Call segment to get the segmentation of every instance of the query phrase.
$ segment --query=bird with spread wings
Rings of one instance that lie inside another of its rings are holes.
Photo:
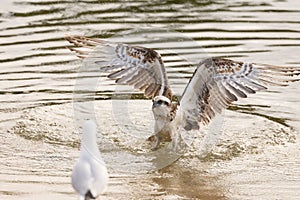
[[[81,36],[67,36],[66,38],[73,46],[68,48],[76,52],[78,57],[84,59],[89,59],[100,68],[100,70],[108,73],[108,78],[114,80],[118,84],[124,84],[131,85],[143,92],[145,96],[152,99],[152,110],[155,120],[154,135],[149,138],[152,143],[152,150],[157,149],[162,141],[176,141],[180,138],[179,127],[187,131],[200,129],[200,125],[208,125],[215,115],[219,114],[233,102],[241,98],[246,98],[248,94],[253,94],[259,91],[267,89],[267,86],[286,86],[291,82],[299,81],[300,67],[284,67],[269,65],[234,61],[232,60],[220,58],[208,58],[200,62],[185,89],[179,102],[172,102],[173,94],[170,87],[163,61],[159,53],[151,49],[139,46],[135,46],[119,43],[114,43],[99,39],[94,39]]]

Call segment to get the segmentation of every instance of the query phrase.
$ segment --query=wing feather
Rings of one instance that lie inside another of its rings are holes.
[[[200,123],[206,125],[216,116],[214,115],[221,113],[223,109],[227,108],[232,102],[236,101],[240,98],[246,98],[248,94],[254,94],[258,91],[267,89],[267,86],[285,86],[292,82],[299,81],[300,68],[294,67],[282,67],[267,65],[251,63],[238,62],[226,59],[212,58],[200,62],[184,92],[180,101],[180,111],[181,123],[186,130],[197,129],[200,127]]]
[[[108,78],[112,79],[118,84],[125,84],[134,86],[134,88],[139,89],[144,92],[145,96],[152,98],[159,95],[163,95],[172,100],[172,92],[170,89],[163,62],[160,55],[154,50],[142,47],[110,42],[98,39],[93,39],[80,36],[67,36],[66,39],[76,47],[69,47],[70,51],[75,51],[78,55],[78,57],[82,58],[88,63],[99,66],[101,71],[109,73]]]
[[[244,82],[240,83],[234,80],[231,81],[233,81],[235,85],[237,85],[240,89],[241,90],[245,93],[252,94],[256,93],[257,92],[253,89],[252,89],[245,84]]]
[[[229,91],[233,91],[231,92],[233,93],[238,97],[243,98],[247,98],[247,96],[244,92],[240,90],[238,86],[231,81],[225,82],[225,80],[223,84]]]

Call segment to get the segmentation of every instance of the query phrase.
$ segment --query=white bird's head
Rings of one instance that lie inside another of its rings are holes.
[[[97,138],[97,128],[95,122],[91,120],[86,120],[83,126],[83,131],[82,144],[88,146],[97,146],[97,142],[96,144]],[[98,147],[97,150],[98,152]]]

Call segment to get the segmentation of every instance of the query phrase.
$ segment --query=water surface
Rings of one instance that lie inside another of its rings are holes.
[[[300,127],[299,84],[295,83],[285,88],[273,87],[265,91],[238,102],[223,114],[222,133],[215,148],[204,158],[198,158],[198,151],[206,133],[199,134],[189,152],[176,162],[160,170],[153,170],[164,166],[163,160],[170,157],[148,151],[145,139],[151,134],[153,119],[150,110],[151,102],[144,99],[139,92],[126,88],[115,87],[112,82],[97,76],[93,73],[81,74],[82,64],[65,46],[69,45],[64,39],[65,35],[83,35],[140,45],[155,49],[163,56],[170,83],[176,95],[180,95],[196,67],[191,65],[206,56],[220,56],[237,60],[288,66],[300,66],[299,56],[300,50],[300,3],[296,1],[247,0],[233,1],[155,1],[151,2],[119,1],[69,1],[3,0],[0,10],[0,135],[1,139],[0,174],[0,197],[7,199],[52,199],[56,198],[75,199],[76,195],[71,187],[69,178],[73,164],[78,155],[78,149],[80,141],[78,119],[86,114],[85,105],[92,105],[95,111],[100,133],[98,142],[111,174],[111,184],[103,199],[298,199],[300,188],[300,145],[297,134]],[[74,94],[85,80],[90,81],[96,86],[96,93],[83,93],[91,102],[78,102]],[[117,106],[125,106],[130,116],[128,123],[121,123],[115,110]],[[116,99],[121,91],[125,101]],[[142,26],[147,32],[140,31]]]

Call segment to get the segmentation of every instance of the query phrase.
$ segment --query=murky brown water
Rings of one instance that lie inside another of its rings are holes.
[[[300,144],[298,134],[300,127],[299,82],[283,89],[275,87],[239,102],[224,113],[216,127],[223,130],[221,135],[207,135],[205,130],[198,135],[189,149],[180,159],[173,163],[176,158],[162,152],[150,152],[145,139],[151,134],[153,119],[150,111],[151,103],[135,91],[133,96],[128,88],[115,87],[111,82],[92,73],[82,73],[82,63],[64,47],[69,44],[63,39],[66,34],[78,34],[137,44],[153,48],[160,52],[164,59],[172,87],[176,94],[180,94],[194,69],[190,64],[196,62],[205,56],[226,56],[233,59],[288,66],[300,66],[299,56],[300,50],[300,2],[296,1],[190,1],[179,3],[174,1],[152,2],[127,2],[70,1],[2,0],[0,10],[0,137],[1,142],[0,155],[0,199],[73,199],[77,197],[70,184],[70,174],[75,160],[78,156],[79,138],[79,127],[84,117],[92,113],[97,120],[99,128],[99,147],[107,163],[110,174],[110,186],[102,199],[300,199]],[[203,141],[218,142],[209,154],[203,154]],[[95,93],[82,93],[80,89],[86,83],[95,84]],[[127,109],[123,112],[116,112],[120,106]],[[82,98],[92,100],[82,102]],[[117,99],[122,93],[122,99]]]

